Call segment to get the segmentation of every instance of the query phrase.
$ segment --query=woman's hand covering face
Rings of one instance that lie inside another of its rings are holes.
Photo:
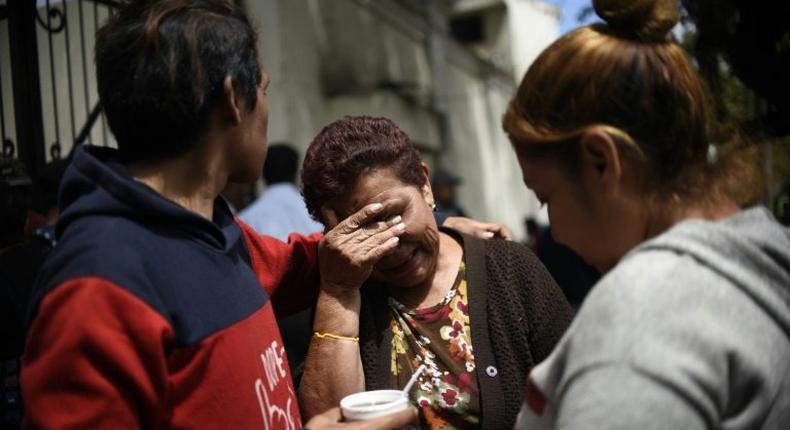
[[[340,222],[332,209],[324,207],[321,212],[329,230],[319,244],[319,262],[322,283],[324,287],[356,290],[370,277],[373,267],[379,260],[397,247],[399,242],[399,236],[407,230],[400,215],[388,215],[388,219],[382,219],[382,214],[398,213],[397,202],[390,200],[383,203],[369,204]]]

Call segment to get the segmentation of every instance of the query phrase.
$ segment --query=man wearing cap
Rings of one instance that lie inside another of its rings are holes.
[[[431,183],[436,199],[436,216],[439,226],[449,217],[466,217],[465,211],[457,204],[456,197],[456,192],[457,186],[461,184],[461,179],[450,171],[440,167],[432,174]]]

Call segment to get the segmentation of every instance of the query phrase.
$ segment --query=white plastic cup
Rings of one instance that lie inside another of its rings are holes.
[[[346,396],[340,401],[340,405],[343,417],[347,421],[362,421],[386,415],[404,410],[409,407],[409,401],[407,396],[401,390],[376,390],[357,393]]]

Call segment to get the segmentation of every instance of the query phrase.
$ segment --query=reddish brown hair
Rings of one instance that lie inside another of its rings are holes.
[[[408,135],[401,130],[389,119],[364,116],[348,116],[324,127],[312,142],[306,153],[302,170],[302,191],[308,211],[316,219],[321,221],[321,207],[334,200],[350,193],[360,175],[380,168],[389,168],[405,183],[420,187],[426,183],[422,173],[420,155],[409,139]]]

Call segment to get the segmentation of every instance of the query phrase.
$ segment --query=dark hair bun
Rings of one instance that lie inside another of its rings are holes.
[[[593,0],[593,6],[598,16],[602,18],[611,28],[648,41],[664,41],[668,34],[678,21],[679,15],[677,0]]]

